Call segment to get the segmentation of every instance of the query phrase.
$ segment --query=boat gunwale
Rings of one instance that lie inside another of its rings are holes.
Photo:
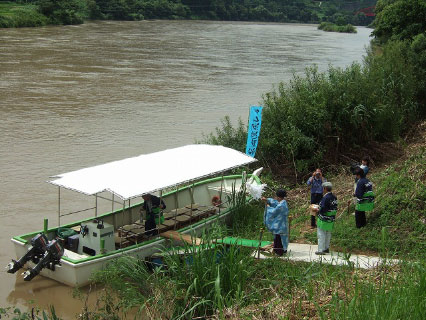
[[[114,255],[132,251],[154,243],[164,241],[162,237],[159,237],[123,248],[117,249],[113,251],[77,260],[66,257],[60,259],[73,265],[81,265],[85,263],[104,258]],[[226,180],[230,180],[242,177],[242,174],[233,174],[235,175],[222,176],[211,178],[190,184],[184,187],[168,192],[162,196],[165,196],[186,190],[192,187],[206,184],[224,179]],[[93,217],[81,220],[60,226],[55,227],[47,230],[49,232],[55,231],[59,228],[70,227],[76,226],[84,222],[89,221],[92,219],[105,217],[122,212],[122,208],[102,214],[97,217]],[[202,220],[178,230],[178,231],[183,232],[193,228],[224,216],[227,215],[235,209],[232,208],[227,208],[224,212]],[[42,230],[34,232],[12,237],[11,241],[25,245],[30,241],[23,237],[32,237],[44,231]],[[256,182],[260,184],[260,179],[257,175],[248,174],[247,177],[253,177]],[[124,209],[127,210],[139,206],[144,202],[142,201]],[[251,197],[249,196],[248,202]]]

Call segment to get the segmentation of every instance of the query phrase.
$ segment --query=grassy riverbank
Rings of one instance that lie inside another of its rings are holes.
[[[426,43],[424,19],[420,9],[426,10],[426,5],[419,0],[397,1],[392,6],[382,1],[375,31],[377,43],[381,45],[381,51],[370,51],[363,64],[355,64],[345,69],[332,68],[326,73],[320,73],[314,68],[308,69],[304,77],[298,76],[288,83],[281,83],[275,91],[265,94],[261,137],[257,154],[266,168],[281,185],[290,180],[295,187],[289,191],[288,201],[292,217],[290,238],[292,242],[316,242],[316,232],[308,227],[308,190],[304,185],[308,172],[315,166],[323,167],[328,179],[334,183],[334,190],[340,202],[337,220],[331,243],[331,250],[339,250],[349,255],[355,252],[400,258],[401,263],[392,267],[386,265],[366,271],[355,270],[350,262],[344,268],[312,263],[299,263],[278,259],[258,261],[250,257],[243,249],[226,251],[218,246],[211,250],[193,253],[192,263],[176,263],[170,258],[169,269],[158,269],[148,274],[143,266],[134,276],[128,272],[137,268],[120,268],[125,261],[113,263],[107,271],[97,276],[106,293],[102,308],[119,312],[141,308],[152,319],[228,318],[233,319],[422,319],[426,303],[426,222],[424,213],[426,209],[426,125],[422,120],[426,116],[424,79],[426,62],[424,54]],[[347,171],[350,160],[358,160],[364,154],[369,154],[373,160],[372,171],[369,175],[376,193],[375,209],[367,216],[367,226],[361,229],[355,227],[352,204],[346,205],[352,197],[354,179]],[[258,202],[238,207],[233,217],[232,227],[217,226],[212,237],[228,234],[257,240],[263,223],[263,208]],[[227,145],[239,149],[244,149],[247,129],[243,122],[234,128],[226,117],[221,128],[205,138],[208,142]],[[395,8],[406,10],[403,15],[400,9],[395,15]],[[140,261],[129,260],[134,264],[142,265]],[[271,239],[272,235],[268,233],[265,237]],[[391,28],[395,24],[402,28]]]
[[[187,260],[174,255],[164,255],[168,267],[149,270],[143,262],[130,257],[124,257],[111,263],[107,269],[96,276],[97,285],[102,287],[95,307],[86,306],[80,313],[77,319],[131,319],[143,317],[149,319],[282,319],[346,319],[373,320],[421,319],[426,305],[426,221],[424,216],[426,199],[426,123],[422,123],[406,146],[400,146],[402,154],[393,161],[372,167],[370,178],[374,183],[377,196],[376,208],[368,217],[367,226],[360,230],[355,228],[354,217],[346,212],[345,201],[351,198],[350,194],[353,186],[353,176],[343,169],[340,174],[327,176],[334,184],[340,204],[336,226],[331,243],[332,251],[340,250],[348,255],[354,252],[378,255],[387,258],[399,258],[403,262],[394,266],[383,265],[367,271],[354,269],[352,263],[339,267],[324,264],[295,262],[284,259],[255,260],[250,256],[251,250],[234,247],[227,249],[220,245],[212,245],[209,240],[229,235],[258,239],[260,229],[263,225],[263,207],[259,202],[240,206],[233,217],[232,226],[216,225],[205,238],[207,250],[197,250],[189,244],[183,248],[187,253]],[[291,242],[316,242],[316,232],[309,228],[308,200],[309,192],[305,185],[288,190],[288,200],[291,216]],[[31,319],[30,313],[26,313],[14,319]],[[266,232],[263,239],[272,239],[271,233]],[[58,319],[55,315],[43,319]]]
[[[420,319],[426,304],[426,221],[424,216],[426,199],[426,123],[422,123],[409,147],[403,147],[403,155],[395,160],[373,168],[370,178],[374,182],[376,193],[376,208],[368,217],[367,227],[356,230],[352,206],[348,214],[346,204],[353,190],[353,176],[344,169],[339,175],[327,176],[334,184],[340,204],[336,226],[333,232],[331,250],[345,252],[349,255],[355,252],[402,259],[402,264],[395,266],[382,266],[367,271],[354,269],[350,263],[342,267],[275,259],[257,261],[249,256],[250,250],[232,247],[228,250],[219,245],[208,244],[207,250],[199,251],[188,245],[185,250],[191,258],[185,259],[166,255],[167,268],[150,272],[142,262],[128,257],[113,262],[107,270],[98,274],[97,279],[105,288],[105,296],[100,299],[102,309],[86,310],[88,318],[105,317],[105,309],[117,318],[126,318],[126,312],[141,312],[151,319],[190,319],[194,317],[221,319],[304,319]],[[217,225],[205,238],[207,243],[209,239],[229,235],[258,239],[260,229],[263,225],[263,207],[259,202],[238,207],[231,226]],[[306,185],[289,190],[288,200],[291,216],[291,242],[316,243],[316,232],[309,228],[308,197],[309,193]],[[272,235],[266,232],[264,239],[272,239]]]

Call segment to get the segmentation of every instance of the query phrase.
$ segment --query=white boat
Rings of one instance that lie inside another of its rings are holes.
[[[223,176],[224,172],[256,161],[257,160],[240,152],[222,146],[202,145],[189,145],[182,147],[112,162],[55,176],[48,182],[59,187],[58,227],[36,231],[12,238],[17,257],[22,259],[20,265],[14,260],[9,266],[9,270],[14,267],[19,269],[26,261],[27,277],[30,271],[39,268],[36,273],[74,287],[80,287],[89,283],[93,272],[101,269],[112,259],[125,255],[130,255],[143,259],[156,253],[167,244],[167,240],[158,235],[148,237],[145,233],[144,224],[140,222],[140,210],[143,203],[141,196],[147,194],[157,194],[165,203],[164,222],[157,226],[159,233],[169,230],[176,230],[181,233],[199,235],[217,221],[226,219],[233,211],[232,201],[226,201],[233,192],[239,192],[246,183],[244,174]],[[64,225],[60,224],[61,217],[70,214],[61,212],[61,187],[96,198],[94,217]],[[34,252],[35,242],[31,240],[41,234],[46,235],[47,245],[54,243],[59,231],[69,231],[74,229],[78,234],[69,237],[63,242],[64,248],[57,260],[40,267],[40,262],[49,255],[44,242],[44,251],[32,256],[28,252]],[[98,198],[120,204],[119,208],[103,214],[98,214]],[[250,183],[260,185],[257,175],[250,175]],[[106,192],[111,193],[111,199],[101,196]]]

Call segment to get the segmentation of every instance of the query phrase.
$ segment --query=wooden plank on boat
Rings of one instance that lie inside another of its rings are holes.
[[[189,209],[185,207],[183,208],[181,208],[177,209],[177,215],[186,214],[190,212],[190,209]]]
[[[144,227],[141,227],[133,229],[131,231],[136,234],[143,234],[145,232],[145,228]]]
[[[179,233],[180,232],[170,230],[159,234],[161,235],[159,236],[170,239],[185,242],[191,244],[195,243],[193,244],[199,245],[202,243],[202,239],[196,237],[192,237],[191,235]]]
[[[176,215],[172,212],[166,212],[168,213],[164,213],[163,215],[166,220],[171,219]]]
[[[168,227],[170,227],[174,226],[175,223],[174,220],[166,220],[161,224],[166,226]]]
[[[172,219],[176,216],[178,216],[184,214],[185,214],[189,215],[191,210],[185,207],[186,208],[180,208],[176,210],[173,210],[169,212],[163,214],[164,218],[167,219]]]
[[[214,207],[203,207],[203,208],[193,211],[192,214],[193,217],[203,217],[207,216],[216,212],[216,208]]]
[[[170,227],[170,225],[165,225],[164,223],[158,226],[158,232],[160,233],[165,232],[170,229],[174,226],[174,221],[173,223]],[[171,221],[173,220],[168,220]]]
[[[138,224],[128,224],[130,225],[125,225],[120,228],[123,229],[125,231],[132,231],[134,229],[140,228],[140,225]]]
[[[185,215],[181,215],[176,217],[176,221],[181,222],[186,222],[190,220],[192,218],[189,216]]]
[[[192,203],[192,210],[196,210],[198,209],[200,205],[198,203],[194,203],[193,205]],[[188,205],[184,207],[188,208],[186,209],[191,209],[191,205]]]

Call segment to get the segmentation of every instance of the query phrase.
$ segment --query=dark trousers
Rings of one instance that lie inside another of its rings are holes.
[[[281,256],[287,251],[284,251],[281,239],[281,236],[278,234],[274,236],[274,239],[273,252],[279,256]]]
[[[366,216],[364,211],[359,211],[355,210],[355,218],[356,226],[357,228],[361,228],[365,226],[366,224]]]
[[[311,204],[319,204],[323,196],[323,194],[321,193],[311,193]],[[316,227],[316,217],[315,215],[311,215],[311,227]]]
[[[317,204],[317,206],[320,202],[323,196],[323,194],[321,193],[311,193],[311,204]]]
[[[311,227],[316,227],[316,216],[311,214]]]
[[[149,218],[145,223],[145,233],[147,236],[151,236],[159,234],[158,233],[158,229],[157,231],[156,226],[155,219],[153,218]]]

